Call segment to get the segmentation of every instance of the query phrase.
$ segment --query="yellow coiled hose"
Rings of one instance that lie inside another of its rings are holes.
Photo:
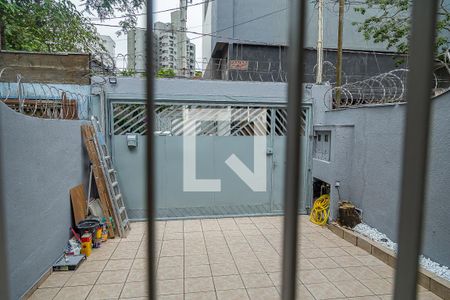
[[[310,216],[310,221],[315,224],[320,225],[325,225],[328,219],[329,215],[330,202],[330,198],[329,194],[324,194],[315,200]]]

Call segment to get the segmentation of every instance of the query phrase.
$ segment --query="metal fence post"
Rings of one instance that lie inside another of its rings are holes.
[[[156,300],[156,272],[154,244],[155,242],[155,200],[154,167],[154,138],[153,134],[154,122],[154,108],[153,93],[154,89],[153,58],[153,13],[152,9],[153,5],[152,1],[147,1],[147,18],[146,41],[146,93],[147,97],[146,101],[147,113],[147,147],[146,152],[147,162],[146,166],[147,194],[148,232],[147,231],[148,247],[147,253],[148,257],[148,290],[150,300]]]
[[[288,72],[288,77],[287,134],[286,157],[285,183],[284,192],[285,204],[284,211],[285,215],[284,220],[284,233],[283,250],[282,299],[295,299],[296,287],[297,247],[298,213],[300,189],[300,185],[302,181],[300,169],[301,169],[301,120],[304,72],[303,47],[304,49],[305,18],[306,0],[291,0],[289,27],[289,46],[288,55],[289,59]]]
[[[427,162],[428,144],[432,81],[431,80],[434,57],[436,16],[437,10],[437,0],[428,1],[414,0],[412,10],[412,31],[410,45],[409,71],[407,81],[407,105],[403,160],[403,169],[400,211],[400,221],[398,231],[398,237],[399,247],[394,295],[395,299],[405,299],[412,300],[416,299],[418,271],[418,257],[420,253],[422,233]]]

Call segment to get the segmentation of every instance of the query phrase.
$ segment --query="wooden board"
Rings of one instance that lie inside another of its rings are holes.
[[[82,184],[70,189],[70,194],[73,211],[73,214],[76,225],[77,224],[81,221],[82,221],[86,218],[87,206],[87,201],[83,186]]]
[[[96,149],[94,139],[95,137],[94,132],[94,128],[90,125],[85,124],[81,126],[82,134],[85,146],[87,150],[89,159],[91,163],[95,181],[99,195],[101,208],[106,219],[106,223],[108,230],[109,237],[114,238],[116,233],[110,221],[110,217],[114,217],[114,211],[111,204],[107,190],[104,174],[100,164],[100,160]]]

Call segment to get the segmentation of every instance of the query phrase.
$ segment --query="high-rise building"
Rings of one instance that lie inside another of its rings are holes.
[[[170,69],[174,70],[177,76],[184,77],[193,77],[195,74],[195,44],[191,43],[184,32],[180,29],[180,14],[178,10],[171,13],[171,23],[155,22],[153,28],[154,32],[153,51],[155,70],[164,69]],[[128,65],[128,70],[133,70],[137,73],[141,73],[145,72],[145,46],[145,29],[137,29],[129,31],[127,39],[128,41],[127,47]],[[186,44],[186,52],[183,56],[181,44],[184,40]]]
[[[286,81],[288,60],[287,53],[289,22],[289,0],[260,0],[256,6],[254,1],[242,0],[232,1],[209,1],[203,4],[203,31],[202,54],[204,58],[206,71],[204,77],[216,79],[233,80]],[[343,70],[345,78],[352,81],[365,78],[397,68],[396,62],[397,53],[387,50],[386,44],[368,41],[352,22],[361,22],[370,15],[374,15],[378,12],[375,8],[367,10],[364,17],[347,4],[343,24],[344,28],[343,45]],[[324,58],[324,80],[334,81],[337,49],[338,14],[338,5],[336,1],[324,1],[325,5],[324,14],[323,38]],[[315,82],[316,53],[318,30],[318,15],[316,1],[308,1],[306,13],[305,64],[305,75],[308,82]]]

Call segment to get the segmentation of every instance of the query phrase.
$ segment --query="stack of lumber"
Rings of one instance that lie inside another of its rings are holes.
[[[106,220],[106,224],[108,229],[108,234],[110,238],[114,238],[116,234],[119,235],[117,228],[117,226],[113,226],[110,219],[117,220],[113,206],[110,198],[108,192],[106,184],[106,178],[102,168],[98,152],[97,153],[95,142],[95,128],[91,125],[85,124],[81,126],[82,135],[84,142],[88,155],[90,161],[92,165],[93,174],[98,192],[100,201],[100,205]]]

